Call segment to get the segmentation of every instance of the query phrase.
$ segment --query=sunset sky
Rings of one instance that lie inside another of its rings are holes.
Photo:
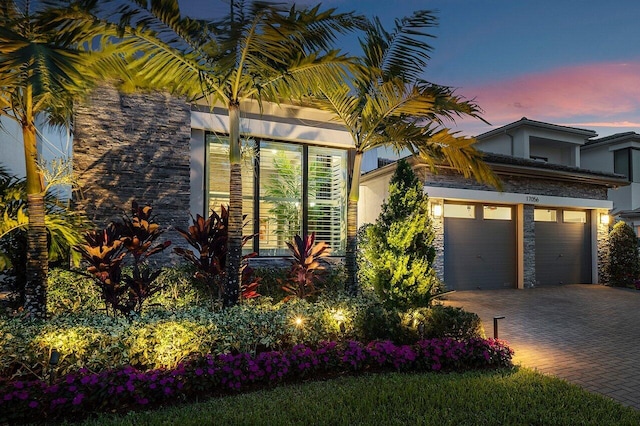
[[[531,1],[509,0],[436,0],[432,1],[400,0],[393,1],[371,0],[332,0],[321,2],[326,7],[336,7],[341,11],[354,11],[370,16],[380,16],[389,30],[394,20],[420,9],[434,10],[439,20],[439,27],[434,28],[433,53],[424,77],[431,82],[455,87],[458,94],[475,99],[484,111],[483,117],[493,125],[488,126],[479,121],[459,121],[453,128],[469,135],[476,135],[524,117],[531,119],[595,130],[601,136],[630,131],[640,131],[640,2],[632,0],[613,0],[606,2],[591,0],[541,0]],[[228,10],[228,2],[217,0],[179,0],[183,13],[201,18],[214,17]],[[352,39],[339,46],[351,53],[358,53],[357,43]],[[297,3],[316,4],[307,1]]]

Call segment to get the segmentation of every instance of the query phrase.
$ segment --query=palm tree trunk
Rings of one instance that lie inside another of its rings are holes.
[[[357,214],[359,195],[359,185],[361,169],[362,156],[362,152],[356,150],[352,172],[351,185],[347,205],[347,242],[345,262],[347,274],[346,290],[349,294],[354,295],[358,294],[359,287],[357,277],[357,263],[356,259],[357,247]]]
[[[229,142],[230,146],[230,197],[228,231],[228,245],[226,279],[223,303],[225,307],[233,306],[238,302],[240,289],[240,271],[242,252],[243,202],[242,197],[241,152],[239,112],[239,102],[230,102],[229,106],[230,138]]]
[[[27,113],[22,125],[25,155],[27,202],[27,206],[29,218],[29,223],[27,235],[27,280],[25,286],[25,295],[24,310],[33,317],[42,318],[46,317],[47,287],[48,259],[47,234],[45,223],[44,190],[41,174],[37,166],[36,130],[32,114]]]

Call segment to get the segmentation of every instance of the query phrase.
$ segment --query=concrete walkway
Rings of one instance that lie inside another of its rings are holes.
[[[493,337],[493,316],[503,316],[507,317],[499,322],[499,338],[506,340],[515,351],[514,362],[563,379],[580,386],[589,391],[600,393],[626,405],[640,409],[640,291],[607,287],[598,285],[567,285],[563,286],[518,290],[459,291],[448,295],[444,303],[477,313],[481,317],[487,337]]]

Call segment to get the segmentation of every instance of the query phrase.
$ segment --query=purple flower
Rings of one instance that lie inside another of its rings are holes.
[[[80,393],[73,398],[72,403],[74,405],[80,405],[82,401],[84,398],[84,394]]]

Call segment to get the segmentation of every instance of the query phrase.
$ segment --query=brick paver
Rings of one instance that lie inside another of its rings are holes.
[[[563,379],[576,384],[587,390],[605,395],[623,404],[640,409],[640,291],[593,285],[566,285],[522,290],[481,290],[455,292],[446,296],[445,304],[462,307],[466,310],[477,313],[481,318],[488,338],[493,336],[493,316],[503,316],[507,317],[499,322],[499,338],[506,340],[515,351],[514,362]]]

